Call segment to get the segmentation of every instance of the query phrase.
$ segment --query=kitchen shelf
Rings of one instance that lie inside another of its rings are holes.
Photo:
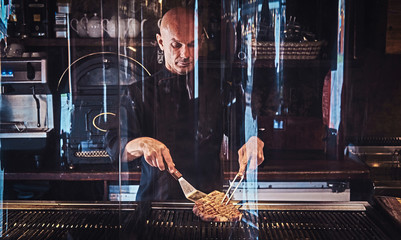
[[[258,174],[258,180],[266,181],[281,180],[305,180],[305,175],[310,180],[365,179],[369,178],[369,169],[361,162],[354,161],[349,159],[345,161],[329,160],[280,160],[269,159],[259,167]],[[119,180],[119,173],[116,171],[57,171],[41,172],[32,171],[28,172],[4,172],[4,180],[44,180],[55,181],[59,180],[74,181],[115,181]],[[141,173],[138,171],[125,171],[121,173],[121,180],[126,181],[139,181]],[[233,179],[237,172],[228,166],[224,166],[224,180]]]
[[[320,67],[329,68],[331,65],[333,61],[331,60],[325,60],[315,59],[313,60],[284,60],[282,64],[284,68],[289,67]],[[273,68],[275,67],[275,63],[273,59],[257,59],[254,64],[255,68]],[[247,66],[247,62],[245,61],[234,61],[234,66],[238,68],[246,68]]]
[[[37,172],[33,171],[31,172],[20,172],[4,173],[4,180],[19,181],[27,180],[28,181],[44,181],[42,180],[49,181],[103,181],[103,199],[104,201],[108,200],[109,188],[108,190],[109,181],[120,181],[120,174],[117,172],[103,171],[92,171],[70,172],[67,171],[63,172],[56,172],[58,171],[50,172]],[[140,181],[140,172],[134,171],[130,172],[121,172],[121,181]]]
[[[287,160],[284,165],[282,160],[269,159],[267,162],[261,165],[258,170],[257,177],[258,181],[305,181],[305,176],[307,176],[307,181],[334,181],[362,180],[369,179],[369,169],[362,163],[348,159],[347,161],[311,160]],[[87,181],[99,181],[103,182],[103,200],[107,200],[109,191],[108,187],[111,181],[128,181],[139,182],[142,174],[138,171],[125,171],[120,174],[116,171],[92,171],[54,171],[42,172],[38,171],[22,172],[4,172],[4,180],[9,181]],[[223,166],[224,172],[223,176],[225,181],[232,180],[237,173],[237,168],[233,169],[233,166]]]
[[[72,47],[92,47],[113,46],[117,46],[118,39],[114,38],[71,38],[70,43]],[[27,38],[22,40],[22,42],[25,46],[38,47],[66,47],[68,44],[68,39],[58,38]],[[328,68],[332,65],[333,61],[325,59],[315,59],[311,60],[283,60],[283,68],[290,67],[321,67]],[[142,41],[139,39],[127,39],[127,41],[119,43],[123,46],[126,45],[126,46],[139,47],[141,46],[146,47],[155,47],[158,45],[154,39],[145,39]],[[275,68],[275,63],[273,59],[257,59],[255,62],[255,68]],[[233,63],[234,67],[239,68],[247,68],[247,62],[238,60]],[[222,65],[215,65],[220,67]]]
[[[40,172],[33,171],[29,172],[4,172],[4,180],[37,180],[60,181],[119,181],[119,172],[101,171],[82,171],[72,172],[65,171],[61,172],[57,171],[47,172]],[[130,172],[121,172],[121,180],[132,181],[140,181],[140,172],[136,171],[132,171]]]
[[[66,47],[68,44],[68,39],[62,38],[28,38],[20,41],[26,46],[39,47]],[[117,45],[118,39],[106,38],[70,38],[70,43],[72,46],[93,47],[110,46]],[[142,42],[138,39],[128,39],[126,43],[129,46],[138,46],[151,47],[156,46],[156,41],[152,39],[146,39]],[[121,43],[122,46],[125,43]]]
[[[267,159],[258,169],[257,177],[258,181],[328,181],[339,180],[344,181],[353,179],[358,180],[365,179],[369,179],[369,170],[364,163],[348,159],[343,161],[335,160],[316,159],[300,160]],[[237,169],[233,169],[228,166],[224,166],[224,179],[233,179],[237,173]]]

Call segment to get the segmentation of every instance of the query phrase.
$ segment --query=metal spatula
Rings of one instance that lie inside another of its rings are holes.
[[[179,183],[186,198],[189,200],[194,202],[206,196],[206,194],[194,188],[188,181],[184,179],[181,173],[176,169],[175,170],[175,171],[171,173],[170,171],[170,173]]]

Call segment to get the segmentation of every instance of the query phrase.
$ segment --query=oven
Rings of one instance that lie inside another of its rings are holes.
[[[60,86],[61,92],[60,96],[61,102],[60,108],[61,116],[61,127],[60,132],[61,148],[60,157],[67,168],[72,169],[78,166],[83,166],[110,165],[111,161],[106,149],[104,138],[108,124],[118,117],[119,111],[120,97],[124,90],[124,86],[128,85],[140,80],[149,75],[136,60],[128,56],[111,52],[94,52],[81,57],[72,63],[64,72],[71,71],[71,91],[63,90],[70,86]],[[60,81],[64,83],[68,82],[66,74],[62,74]]]

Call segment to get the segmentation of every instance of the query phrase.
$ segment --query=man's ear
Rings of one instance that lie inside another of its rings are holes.
[[[161,36],[158,32],[156,35],[157,43],[158,44],[160,49],[163,50],[164,50],[162,37]]]

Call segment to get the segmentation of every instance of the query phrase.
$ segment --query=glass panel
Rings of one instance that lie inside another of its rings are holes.
[[[63,55],[67,64],[58,82],[57,87],[60,98],[60,163],[66,174],[76,173],[80,174],[76,182],[64,183],[67,187],[64,191],[71,195],[70,199],[85,200],[108,200],[108,178],[110,182],[117,181],[119,171],[118,164],[113,164],[106,150],[104,139],[108,126],[118,117],[119,90],[120,80],[125,83],[132,81],[135,77],[135,70],[132,61],[125,56],[118,54],[119,38],[108,38],[104,29],[109,19],[117,13],[118,9],[117,3],[108,1],[83,1],[79,2],[71,2],[70,13],[67,18],[68,28],[66,50]],[[82,182],[83,178],[86,174],[95,181]],[[78,189],[74,184],[82,186]],[[133,69],[128,74],[127,69]]]
[[[223,0],[219,1],[165,0],[87,0],[83,1],[15,0],[1,10],[0,39],[7,33],[2,49],[1,67],[0,130],[0,200],[46,200],[68,202],[83,202],[116,207],[115,216],[122,224],[145,221],[151,218],[138,212],[130,216],[125,207],[145,210],[144,214],[154,210],[148,205],[173,209],[176,203],[183,212],[165,211],[166,215],[152,212],[158,220],[143,232],[133,233],[134,237],[155,234],[153,227],[172,225],[186,217],[184,226],[209,226],[210,219],[192,212],[195,200],[214,191],[233,194],[231,200],[255,204],[268,201],[347,201],[351,199],[350,186],[359,181],[371,186],[369,175],[372,171],[383,179],[399,181],[400,155],[397,119],[398,88],[396,82],[398,56],[381,56],[384,40],[370,34],[377,31],[356,28],[366,23],[379,29],[391,29],[376,25],[376,17],[382,20],[385,11],[376,13],[373,6],[361,0]],[[263,214],[256,208],[241,210],[247,238],[259,236],[258,222]],[[5,15],[11,21],[3,28]],[[381,161],[383,155],[392,159]],[[368,155],[381,157],[372,159]]]
[[[95,0],[78,2],[58,1],[44,6],[56,10],[53,26],[41,25],[35,30],[22,7],[24,1],[14,3],[15,17],[8,42],[25,45],[24,56],[35,61],[12,61],[11,57],[1,65],[11,70],[1,75],[5,93],[1,100],[16,103],[13,113],[2,119],[2,125],[18,133],[42,130],[40,137],[8,138],[3,144],[2,152],[6,158],[20,158],[27,162],[3,161],[9,172],[22,172],[27,180],[32,179],[32,171],[38,171],[43,178],[46,194],[50,191],[50,199],[101,200],[140,200],[136,192],[148,200],[185,199],[180,184],[163,169],[166,161],[171,169],[173,164],[194,187],[206,193],[216,190],[225,191],[230,182],[239,171],[247,176],[243,185],[251,184],[247,192],[240,188],[239,192],[247,194],[234,198],[258,199],[254,187],[264,173],[270,171],[271,165],[285,168],[311,160],[338,159],[340,118],[343,55],[338,55],[336,49],[344,50],[344,2],[330,1],[323,3],[316,1],[271,0],[249,1],[135,1],[121,0],[117,2]],[[9,80],[34,69],[36,75],[42,63],[46,78],[34,83],[28,78]],[[60,194],[52,193],[54,179],[62,180]],[[93,190],[82,193],[74,185],[86,186]],[[162,17],[170,11],[171,16],[164,23]],[[134,190],[124,195],[122,187]],[[262,181],[280,180],[265,176]],[[129,151],[127,163],[126,145],[129,141]],[[294,181],[307,180],[299,175]],[[22,140],[36,143],[19,144]],[[40,42],[40,37],[46,37],[48,41]],[[165,37],[159,28],[166,29]],[[35,9],[40,16],[43,9]],[[16,85],[17,95],[11,91]]]
[[[238,150],[250,140],[249,151],[257,152],[258,148],[250,143],[258,136],[265,146],[264,151],[265,158],[280,164],[284,160],[301,162],[305,160],[323,160],[337,157],[337,141],[338,119],[331,126],[328,119],[338,115],[326,113],[338,109],[339,104],[331,106],[333,99],[323,99],[325,80],[338,67],[334,64],[337,57],[336,51],[337,21],[338,2],[332,1],[327,5],[318,2],[276,1],[222,1],[218,3],[191,3],[185,6],[197,14],[184,20],[175,15],[173,22],[195,21],[190,39],[195,41],[187,46],[175,39],[167,49],[169,54],[177,49],[194,47],[194,53],[189,58],[190,63],[194,59],[193,71],[185,72],[189,65],[179,58],[171,63],[164,56],[167,50],[162,48],[163,38],[155,39],[160,18],[164,14],[180,4],[166,1],[158,4],[146,1],[127,6],[121,15],[133,13],[142,27],[141,32],[136,38],[122,41],[124,53],[130,50],[134,57],[139,60],[152,76],[151,85],[146,76],[133,88],[129,87],[129,99],[120,101],[133,103],[128,107],[134,107],[136,101],[139,105],[133,112],[134,120],[128,113],[127,106],[123,106],[121,114],[121,136],[124,141],[121,145],[123,152],[126,141],[145,136],[158,140],[158,144],[169,149],[169,154],[165,156],[160,152],[159,158],[172,157],[173,161],[183,161],[182,166],[188,165],[189,169],[182,171],[185,177],[191,180],[195,186],[201,186],[202,176],[200,164],[211,158],[210,166],[220,166],[223,182],[233,178],[240,168],[238,161]],[[210,111],[214,111],[206,97],[212,99],[208,94],[212,94],[221,105],[216,111],[222,112],[218,125],[212,126],[208,121],[213,121],[214,116],[205,116],[205,107]],[[206,135],[214,141],[213,146],[223,146],[220,150],[220,158],[205,156],[219,149],[200,150],[203,146],[202,138]],[[146,179],[143,168],[152,175],[162,174],[153,168],[142,158],[142,184]],[[185,97],[185,90],[189,96],[189,108],[182,110],[180,98]],[[257,171],[247,171],[249,182],[257,182]],[[213,88],[202,89],[209,81],[216,85],[218,92],[213,93]],[[155,167],[162,164],[152,156],[148,162]],[[180,82],[180,78],[186,83],[174,89],[174,81]],[[151,193],[163,199],[167,194]],[[137,150],[132,153],[143,155],[143,149]],[[333,80],[332,85],[338,82],[341,90],[341,80]],[[335,134],[324,141],[326,134]],[[138,110],[143,108],[145,112],[138,115]],[[170,187],[176,185],[171,177]],[[189,164],[191,158],[196,165]],[[185,129],[185,124],[193,124]],[[135,125],[126,130],[129,124]],[[145,143],[137,143],[143,147]]]

